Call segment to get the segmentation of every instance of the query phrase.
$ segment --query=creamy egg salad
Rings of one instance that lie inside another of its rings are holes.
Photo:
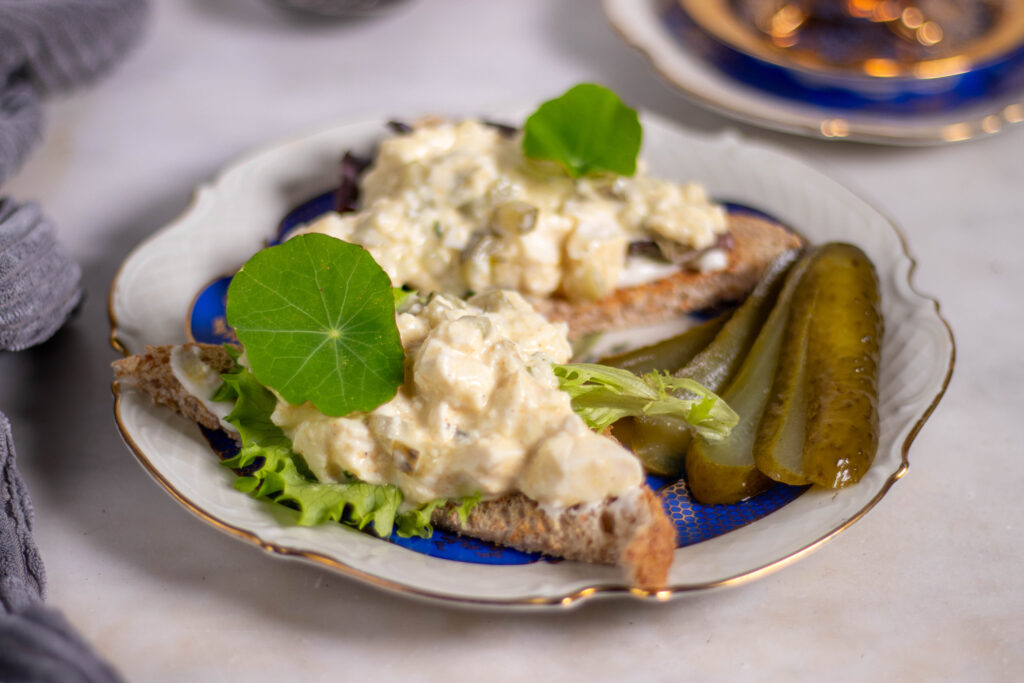
[[[550,364],[570,359],[565,325],[548,323],[517,292],[493,291],[464,300],[438,294],[398,316],[398,325],[406,356],[406,381],[393,399],[370,412],[342,417],[327,417],[307,403],[296,407],[280,399],[271,419],[282,428],[320,482],[343,481],[350,475],[372,484],[397,484],[409,505],[417,505],[439,498],[457,498],[479,494],[491,498],[517,491],[544,505],[563,506],[600,501],[641,485],[642,467],[633,455],[613,441],[590,430],[572,408],[569,395],[559,389]]]
[[[702,256],[688,265],[705,270],[725,268],[724,251],[713,247],[727,231],[726,212],[710,200],[703,186],[691,183],[682,185],[645,175],[642,165],[632,177],[606,174],[573,179],[552,164],[524,158],[520,134],[509,136],[490,125],[470,120],[426,125],[381,142],[376,159],[361,181],[361,210],[346,214],[328,213],[294,233],[319,232],[365,246],[396,284],[408,284],[422,291],[441,291],[458,296],[502,287],[540,298],[558,294],[574,301],[599,299],[618,288],[667,277],[695,254]],[[630,253],[631,245],[654,246],[659,259]]]

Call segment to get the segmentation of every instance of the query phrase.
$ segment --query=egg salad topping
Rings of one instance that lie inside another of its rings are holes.
[[[307,403],[297,407],[280,400],[271,419],[282,428],[320,481],[344,481],[349,475],[371,484],[396,483],[408,503],[415,505],[439,498],[457,498],[481,493],[487,498],[518,491],[542,504],[564,506],[599,501],[641,485],[642,471],[638,461],[617,443],[589,429],[572,408],[569,395],[560,389],[550,364],[568,361],[570,353],[564,325],[547,323],[517,292],[492,291],[464,301],[440,294],[397,318],[406,357],[406,380],[394,399],[369,412],[340,417],[327,417]]]
[[[525,159],[521,149],[521,135],[505,135],[493,126],[472,120],[423,126],[381,142],[376,159],[361,181],[362,210],[346,214],[328,213],[294,233],[319,232],[365,246],[396,284],[408,284],[422,291],[441,291],[459,296],[502,287],[540,298],[558,294],[574,301],[599,299],[620,287],[660,278],[677,270],[678,255],[712,248],[727,230],[726,213],[699,184],[679,184],[647,176],[642,167],[631,177],[605,174],[574,179],[549,162]],[[629,254],[630,243],[656,244],[667,259],[654,260]],[[703,260],[701,268],[711,263],[722,265],[722,259]]]

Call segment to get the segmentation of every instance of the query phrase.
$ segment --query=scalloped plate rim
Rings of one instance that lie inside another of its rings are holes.
[[[699,591],[744,583],[788,564],[817,548],[865,515],[907,471],[910,445],[942,397],[951,378],[955,357],[955,343],[948,322],[942,317],[937,300],[919,293],[911,282],[916,263],[910,255],[905,238],[894,224],[845,188],[804,163],[768,145],[743,141],[731,133],[697,137],[659,116],[643,112],[643,120],[659,129],[659,134],[677,136],[685,143],[710,146],[727,157],[742,154],[769,154],[783,159],[829,185],[833,193],[844,194],[846,200],[858,202],[891,230],[899,245],[899,254],[894,257],[892,272],[905,268],[906,280],[893,283],[905,298],[914,298],[914,310],[932,316],[945,333],[939,359],[949,356],[943,376],[931,378],[931,395],[916,408],[913,419],[902,420],[893,444],[894,468],[875,484],[874,494],[864,505],[786,555],[709,580],[671,583],[662,591],[633,590],[620,579],[602,577],[591,580],[571,576],[563,582],[563,588],[550,588],[516,596],[467,595],[407,581],[396,581],[319,549],[265,539],[257,532],[218,518],[183,494],[137,442],[132,427],[125,424],[126,395],[128,402],[142,400],[131,390],[125,391],[114,382],[114,417],[126,443],[143,467],[177,500],[203,520],[237,538],[253,543],[276,556],[302,559],[395,593],[462,606],[511,608],[572,607],[599,596],[627,595],[658,602]],[[284,142],[265,146],[226,166],[211,182],[201,184],[188,208],[176,219],[138,245],[127,257],[113,280],[108,298],[108,312],[111,324],[111,344],[124,355],[129,349],[120,336],[119,320],[125,318],[117,296],[128,265],[196,219],[205,202],[222,201],[230,183],[255,165],[270,163],[296,146],[336,133],[379,126],[387,118],[381,117],[317,128],[314,132],[287,138]],[[729,536],[771,523],[771,516],[724,536]],[[411,552],[388,544],[399,552]],[[716,543],[717,538],[698,545]],[[480,566],[484,573],[492,568]],[[212,453],[204,448],[205,457]]]

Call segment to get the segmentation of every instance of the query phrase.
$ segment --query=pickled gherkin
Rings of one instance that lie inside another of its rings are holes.
[[[870,467],[877,449],[879,434],[877,401],[880,348],[883,331],[878,278],[868,257],[857,246],[832,242],[802,252],[791,252],[774,262],[750,298],[723,324],[714,321],[667,342],[609,359],[633,371],[691,355],[714,324],[722,326],[711,342],[674,374],[693,379],[719,394],[741,419],[728,437],[717,441],[696,437],[679,420],[645,417],[616,425],[616,435],[628,442],[650,472],[675,475],[684,465],[690,493],[702,503],[735,503],[759,492],[776,481],[792,485],[815,484],[832,489],[856,483]]]
[[[805,399],[806,358],[808,343],[808,329],[814,313],[815,296],[808,296],[804,283],[800,283],[795,291],[781,345],[777,366],[768,404],[759,424],[754,443],[754,458],[757,468],[770,479],[790,485],[805,485],[810,483],[805,474],[802,460],[806,410]],[[811,261],[818,257],[819,249],[804,257]]]
[[[736,374],[771,313],[792,265],[796,262],[801,252],[797,250],[791,250],[781,255],[770,264],[758,285],[719,333],[711,344],[686,365],[674,374],[678,376],[691,378],[717,393],[725,388]]]
[[[676,336],[648,346],[601,359],[601,364],[628,370],[636,374],[643,374],[654,371],[674,372],[688,363],[711,342],[730,317],[730,313],[724,313],[695,326]],[[663,462],[656,458],[657,454],[653,449],[645,448],[635,439],[637,418],[626,417],[613,425],[613,435],[622,443],[641,446],[642,451],[639,455],[647,470],[658,473],[676,475],[678,470],[673,453],[671,457],[672,462]],[[640,419],[647,423],[645,437],[649,443],[657,443],[659,439],[663,442],[670,443],[689,438],[690,427],[685,421],[662,417],[645,417]]]
[[[806,407],[806,430],[802,460],[806,476],[812,483],[831,488],[837,488],[856,483],[870,467],[877,449],[879,434],[877,401],[880,348],[883,331],[878,278],[872,263],[860,249],[850,244],[835,243],[824,246],[807,275],[798,297],[814,297],[814,310],[809,327],[805,379]]]
[[[754,466],[754,445],[760,421],[769,400],[782,342],[795,292],[810,261],[805,257],[789,270],[783,288],[737,373],[722,394],[722,398],[741,418],[726,440],[712,441],[696,436],[691,442],[685,456],[687,484],[693,497],[703,503],[734,503],[749,497],[768,487],[772,482]]]
[[[601,364],[628,370],[636,374],[643,374],[653,371],[674,372],[683,367],[711,342],[728,319],[729,314],[721,314],[713,318],[688,329],[681,334],[651,345],[601,359]]]
[[[830,243],[815,249],[794,296],[770,400],[759,426],[754,451],[757,468],[770,478],[787,484],[818,484],[832,489],[857,482],[872,462],[878,441],[877,380],[882,323],[877,277],[870,262],[860,249],[848,244]]]
[[[732,315],[708,346],[673,374],[693,379],[716,393],[720,393],[738,370],[774,305],[786,274],[799,255],[799,251],[793,250],[780,255],[768,268],[753,292]],[[664,417],[643,417],[635,420],[629,431],[629,445],[649,472],[667,476],[677,476],[684,469],[685,455],[691,437],[689,427],[682,421]]]

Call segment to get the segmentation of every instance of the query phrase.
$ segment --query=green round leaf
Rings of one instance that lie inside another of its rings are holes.
[[[389,278],[364,248],[321,234],[307,234],[258,252],[234,276],[228,290],[227,318],[243,346],[255,379],[277,391],[288,403],[299,404],[309,400],[325,415],[342,416],[355,411],[369,411],[392,398],[403,381],[403,352],[396,324],[393,292]]]
[[[525,121],[522,153],[527,157],[559,162],[573,178],[602,171],[628,176],[635,174],[636,162],[642,140],[642,130],[636,111],[626,106],[614,92],[596,84],[579,84],[559,97],[544,103]]]

